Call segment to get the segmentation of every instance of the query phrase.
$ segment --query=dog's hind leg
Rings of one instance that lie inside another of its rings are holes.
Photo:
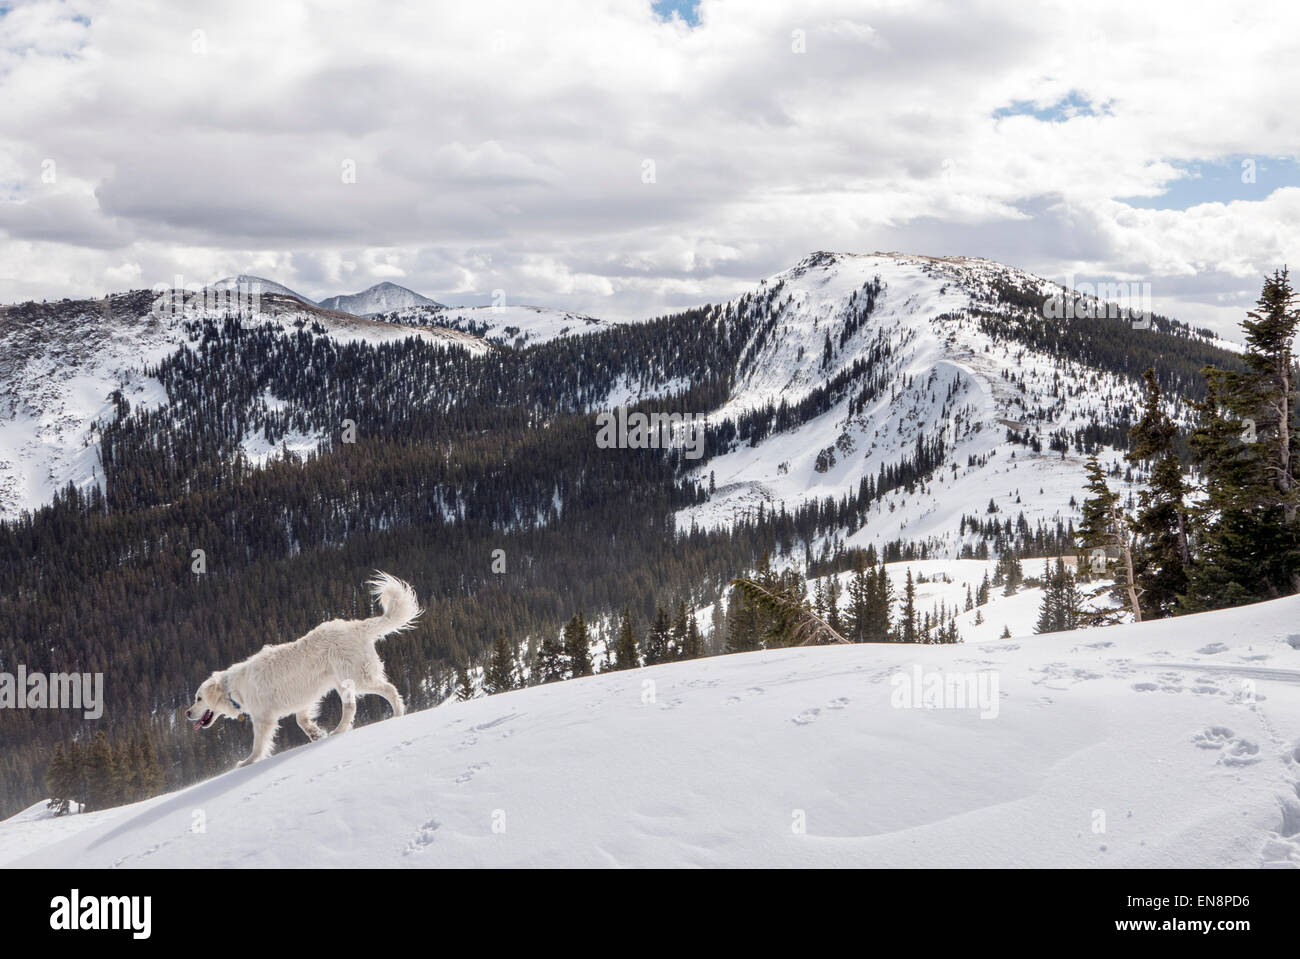
[[[316,741],[322,738],[326,735],[325,731],[320,728],[315,721],[314,710],[305,710],[295,714],[295,718],[300,728],[308,737],[312,741]]]
[[[404,715],[405,710],[403,701],[396,687],[386,681],[373,682],[359,691],[364,694],[375,694],[384,697],[393,709],[394,716],[400,716]]]
[[[338,735],[351,729],[356,714],[356,693],[355,684],[350,680],[346,680],[340,684],[338,691],[342,701],[342,713],[340,721],[330,735]]]
[[[254,719],[254,740],[251,753],[247,758],[239,762],[238,766],[242,767],[266,758],[272,750],[278,726],[277,720]]]

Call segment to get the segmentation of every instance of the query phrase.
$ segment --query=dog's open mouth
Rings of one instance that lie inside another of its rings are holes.
[[[214,714],[212,710],[206,710],[200,720],[195,722],[193,728],[196,730],[207,728],[212,722],[214,718]]]

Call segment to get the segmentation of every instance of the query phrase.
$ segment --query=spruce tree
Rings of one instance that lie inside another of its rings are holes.
[[[100,810],[112,807],[119,802],[121,780],[117,759],[105,731],[101,729],[96,733],[88,753],[86,764],[86,809]]]
[[[141,758],[142,762],[140,778],[141,787],[145,798],[159,794],[163,790],[165,778],[162,763],[151,734],[147,728],[141,738]]]
[[[59,742],[55,747],[45,778],[45,787],[49,797],[47,806],[57,817],[68,813],[72,795],[73,775],[63,743]]]
[[[467,701],[475,697],[475,692],[473,680],[468,665],[462,661],[456,668],[457,678],[455,692],[456,698],[460,701]]]
[[[686,605],[684,601],[679,601],[673,619],[670,634],[672,646],[670,657],[676,659],[685,658],[685,647],[688,628]]]
[[[569,671],[569,675],[573,678],[592,675],[593,669],[590,653],[590,637],[583,614],[579,611],[565,627],[563,633],[563,652]]]
[[[1137,585],[1132,556],[1132,536],[1129,519],[1121,512],[1119,494],[1110,490],[1103,470],[1094,453],[1086,462],[1088,481],[1086,487],[1089,494],[1082,507],[1082,518],[1077,534],[1085,551],[1100,551],[1089,555],[1105,556],[1107,569],[1116,569],[1115,591],[1125,601],[1136,622],[1141,622],[1140,589]]]
[[[867,642],[887,642],[891,640],[892,620],[892,611],[894,600],[894,591],[883,560],[876,569],[873,583],[871,612]]]
[[[848,601],[844,615],[845,623],[843,631],[847,638],[856,643],[866,642],[869,631],[872,627],[871,616],[871,608],[874,601],[871,576],[860,556],[855,562],[853,575],[847,589]]]
[[[900,627],[900,640],[905,643],[914,643],[919,641],[917,613],[915,603],[915,585],[910,565],[907,569],[904,592],[904,602]]]
[[[1132,463],[1149,463],[1150,481],[1138,494],[1138,510],[1133,523],[1136,539],[1134,554],[1134,571],[1144,618],[1162,618],[1173,614],[1180,595],[1186,592],[1191,561],[1185,500],[1188,492],[1181,464],[1174,448],[1178,428],[1162,407],[1162,394],[1153,368],[1143,374],[1146,387],[1142,417],[1130,432],[1132,447],[1126,458]]]
[[[701,657],[704,652],[704,646],[703,637],[700,631],[694,610],[688,612],[687,629],[682,652],[683,658],[691,659]]]
[[[517,688],[518,684],[516,660],[514,648],[506,636],[504,629],[499,629],[492,651],[489,657],[485,677],[485,690],[490,694],[496,694]]]
[[[640,664],[640,659],[636,634],[629,609],[625,607],[617,634],[614,647],[614,670],[623,670],[637,668]]]
[[[1205,483],[1205,499],[1196,512],[1200,547],[1180,610],[1191,611],[1223,607],[1280,596],[1300,590],[1300,528],[1297,523],[1297,506],[1300,502],[1300,451],[1297,438],[1297,390],[1293,342],[1300,316],[1286,269],[1267,277],[1256,308],[1241,325],[1245,334],[1244,371],[1206,367],[1208,396],[1198,407],[1198,424],[1190,439],[1196,466]]]
[[[566,671],[564,650],[557,638],[548,633],[543,639],[538,649],[535,668],[536,682],[544,684],[562,680],[566,678]]]
[[[667,612],[659,605],[649,628],[646,641],[645,662],[647,666],[668,661],[671,627]]]

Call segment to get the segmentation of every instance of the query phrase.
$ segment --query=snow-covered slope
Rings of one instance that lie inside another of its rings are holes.
[[[0,824],[0,865],[40,867],[415,866],[1171,866],[1300,867],[1300,596],[1265,604],[1147,624],[955,646],[885,645],[791,649],[727,656],[599,676],[459,703],[377,723],[133,806],[58,819],[41,818],[38,808]],[[971,680],[982,708],[910,707],[901,697],[918,679]]]
[[[472,333],[498,345],[520,347],[537,345],[564,336],[579,335],[607,328],[609,324],[597,318],[567,311],[524,305],[504,305],[473,307],[420,307],[398,310],[382,315],[383,319],[404,324],[437,326]]]
[[[192,292],[174,297],[143,290],[110,296],[103,300],[21,304],[0,308],[0,520],[48,503],[56,491],[71,483],[83,488],[100,482],[98,438],[92,424],[109,416],[114,406],[109,395],[120,389],[133,408],[166,403],[162,387],[143,371],[174,352],[187,338],[184,322],[224,316],[228,308]],[[291,333],[302,327],[321,330],[335,340],[380,343],[416,336],[432,343],[455,346],[480,354],[493,348],[481,338],[459,330],[384,323],[318,307],[290,293],[259,291],[256,312],[244,318],[247,325],[272,323]],[[266,282],[254,277],[235,277],[228,282]],[[314,448],[314,438],[304,438],[301,447]],[[237,290],[249,293],[253,288],[246,283]]]
[[[774,295],[776,318],[773,330],[752,344],[728,403],[709,418],[715,423],[770,404],[795,404],[881,346],[892,352],[878,370],[883,389],[861,409],[850,411],[851,393],[822,415],[752,446],[746,443],[700,467],[701,477],[713,476],[717,490],[708,503],[680,511],[678,527],[716,527],[748,513],[856,493],[861,481],[913,454],[917,440],[945,439],[945,465],[914,490],[899,489],[875,502],[864,526],[844,542],[853,547],[899,540],[924,543],[939,556],[957,556],[963,544],[960,517],[973,514],[1017,521],[1022,512],[1030,528],[1078,519],[1070,497],[1083,502],[1083,456],[1048,450],[1048,434],[1108,421],[1115,409],[1140,406],[1140,386],[1132,380],[995,341],[981,330],[974,310],[1001,312],[996,285],[1009,283],[1047,298],[1063,288],[1020,270],[982,259],[885,254],[862,255],[819,253],[761,283],[758,291]],[[1035,433],[1043,439],[1041,453],[1006,438],[1009,430]],[[881,286],[872,311],[856,326],[849,325],[877,280]],[[1123,459],[1113,449],[1100,457],[1106,466]],[[819,453],[834,459],[829,468],[818,470]],[[1187,410],[1170,407],[1184,421]]]
[[[335,310],[360,316],[365,316],[423,306],[436,307],[440,305],[435,301],[391,282],[382,282],[358,293],[346,295],[337,295],[319,301],[319,305],[326,309]]]

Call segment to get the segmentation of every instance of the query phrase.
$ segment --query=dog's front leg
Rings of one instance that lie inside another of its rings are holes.
[[[318,740],[327,735],[316,723],[311,710],[298,712],[295,718],[300,728],[308,737],[313,742]]]
[[[278,725],[277,720],[253,719],[254,739],[251,753],[247,758],[239,762],[237,766],[242,767],[266,758],[272,750]]]

